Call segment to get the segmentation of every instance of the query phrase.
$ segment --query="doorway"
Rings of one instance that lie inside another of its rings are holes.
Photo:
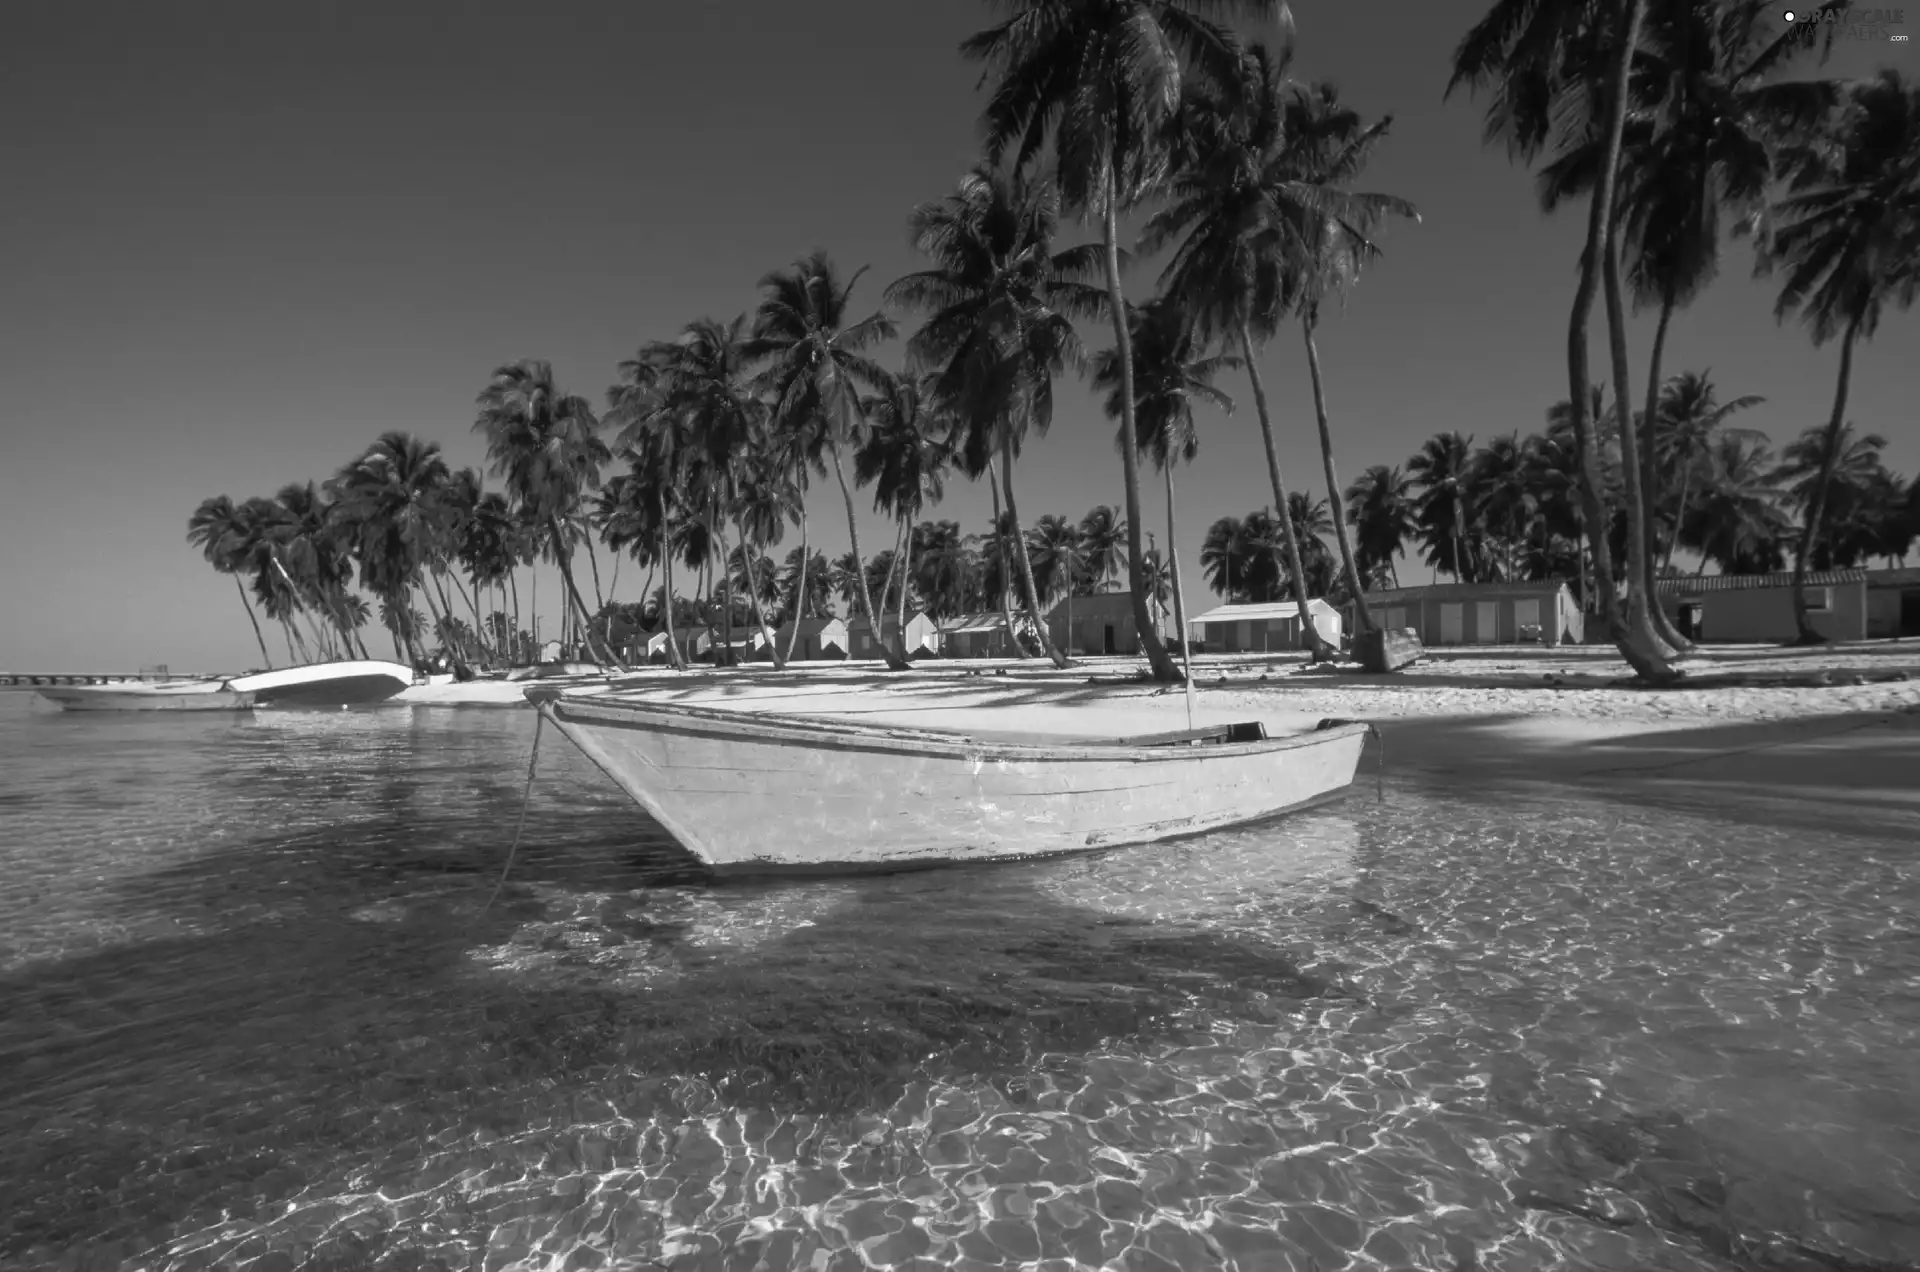
[[[1116,633],[1113,625],[1108,624],[1104,626],[1103,653],[1109,656],[1116,654],[1117,650]]]

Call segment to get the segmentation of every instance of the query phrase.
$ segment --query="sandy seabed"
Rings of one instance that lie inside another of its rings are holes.
[[[423,707],[523,705],[531,682],[731,707],[864,717],[882,723],[924,723],[996,731],[1145,733],[1258,718],[1273,734],[1310,728],[1326,717],[1368,721],[1379,726],[1388,771],[1485,790],[1499,783],[1603,786],[1616,792],[1730,800],[1744,816],[1831,819],[1920,831],[1920,639],[1791,650],[1774,647],[1703,648],[1682,688],[1648,689],[1628,682],[1629,669],[1611,648],[1494,648],[1437,652],[1391,677],[1308,667],[1302,656],[1209,656],[1196,659],[1194,694],[1141,682],[1136,658],[1082,658],[1064,672],[1037,661],[929,660],[906,673],[890,674],[877,662],[687,671],[648,669],[611,679],[588,676],[537,682],[489,681],[414,687],[395,700]]]

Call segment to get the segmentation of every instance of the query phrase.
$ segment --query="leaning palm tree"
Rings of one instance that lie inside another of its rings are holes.
[[[267,668],[272,669],[271,657],[266,648],[258,621],[239,576],[251,527],[250,522],[226,495],[204,499],[189,518],[187,537],[189,543],[201,549],[206,560],[216,571],[233,577]]]
[[[907,355],[914,368],[932,373],[931,391],[954,423],[953,451],[958,468],[970,478],[988,475],[1000,552],[1017,568],[1042,649],[1059,667],[1068,665],[1041,619],[1040,601],[1019,520],[1012,479],[1014,461],[1028,433],[1045,434],[1053,417],[1053,379],[1083,358],[1071,318],[1098,315],[1106,298],[1082,281],[1097,267],[1097,248],[1053,250],[1060,206],[1052,183],[982,165],[962,178],[955,193],[916,208],[910,221],[914,244],[933,266],[897,280],[887,291],[888,301],[928,312],[908,343]],[[1003,609],[1011,636],[1014,621],[1003,592]],[[1011,529],[1002,534],[1001,505],[1003,498]]]
[[[1816,546],[1847,407],[1854,343],[1873,336],[1885,308],[1908,309],[1920,295],[1920,86],[1910,85],[1898,70],[1889,68],[1851,90],[1846,107],[1829,132],[1793,153],[1791,191],[1771,212],[1776,221],[1761,256],[1761,267],[1782,266],[1787,273],[1775,310],[1779,319],[1800,312],[1818,345],[1838,335],[1842,345],[1834,405],[1827,427],[1826,464],[1812,491],[1795,559],[1792,590],[1799,644],[1824,640],[1808,622],[1804,579]]]
[[[1769,571],[1791,531],[1791,522],[1784,509],[1778,467],[1770,446],[1760,437],[1728,433],[1715,438],[1698,462],[1693,493],[1681,517],[1678,536],[1683,545],[1700,554],[1699,572],[1711,561],[1725,574]]]
[[[875,486],[875,509],[890,514],[898,527],[895,553],[901,573],[898,606],[897,654],[904,660],[907,600],[912,580],[913,537],[911,527],[930,501],[937,504],[944,494],[944,473],[951,456],[952,421],[940,413],[933,375],[916,378],[890,376],[880,393],[866,400],[862,409],[873,425],[855,459],[858,484]],[[882,628],[876,623],[872,630],[876,640],[883,638]]]
[[[1290,55],[1255,45],[1229,74],[1190,87],[1183,104],[1168,206],[1148,221],[1140,247],[1149,254],[1172,244],[1174,250],[1159,279],[1163,294],[1177,298],[1202,336],[1236,342],[1250,377],[1275,507],[1286,507],[1287,491],[1255,345],[1271,338],[1301,289],[1302,263],[1313,249],[1302,238],[1303,225],[1311,224],[1313,245],[1323,240],[1315,215],[1345,197],[1324,189],[1293,189],[1298,172],[1288,141],[1286,69]],[[1335,652],[1312,622],[1299,546],[1285,517],[1278,526],[1311,654],[1317,660],[1333,658]]]
[[[786,270],[770,273],[761,279],[762,300],[755,317],[749,356],[767,362],[759,383],[772,397],[771,429],[795,436],[808,459],[824,454],[830,459],[843,494],[853,554],[861,558],[856,508],[846,477],[842,455],[859,447],[865,422],[860,411],[860,389],[878,391],[887,373],[865,353],[874,343],[894,337],[895,327],[883,310],[851,321],[849,298],[865,267],[843,282],[827,254],[818,250]],[[862,570],[855,570],[861,611],[879,632],[881,626]],[[906,660],[883,648],[890,669],[905,670]]]
[[[1124,514],[1115,507],[1102,504],[1091,508],[1081,519],[1079,526],[1087,567],[1102,590],[1110,590],[1113,578],[1119,571],[1124,561],[1123,551],[1127,532]],[[1136,386],[1136,438],[1145,429]]]
[[[433,628],[445,630],[452,616],[435,605],[434,594],[423,578],[427,569],[447,551],[454,520],[443,499],[451,475],[437,444],[395,430],[382,435],[359,458],[342,468],[331,483],[342,520],[353,527],[352,555],[359,565],[360,583],[383,602],[383,612],[399,617],[413,614],[411,588],[417,585],[426,601]],[[389,629],[408,643],[409,655],[417,660],[420,651],[412,644],[420,626],[409,622],[389,623]]]
[[[1497,0],[1455,50],[1448,93],[1462,85],[1493,92],[1486,114],[1487,139],[1504,139],[1511,153],[1531,162],[1551,140],[1563,148],[1593,143],[1596,157],[1586,237],[1567,335],[1570,423],[1581,457],[1581,496],[1603,610],[1608,615],[1617,647],[1641,679],[1662,684],[1680,677],[1673,651],[1653,628],[1646,587],[1632,587],[1623,612],[1607,552],[1607,516],[1592,478],[1602,470],[1589,408],[1593,404],[1587,332],[1597,291],[1605,281],[1610,357],[1621,423],[1622,491],[1627,510],[1629,566],[1646,561],[1637,452],[1631,426],[1624,305],[1621,299],[1616,234],[1618,180],[1632,71],[1648,0]]]
[[[1167,505],[1169,582],[1185,677],[1191,681],[1191,654],[1178,555],[1173,470],[1178,462],[1192,463],[1200,447],[1194,411],[1195,402],[1208,404],[1228,415],[1235,409],[1232,399],[1212,383],[1219,374],[1240,364],[1238,358],[1210,352],[1193,330],[1180,306],[1169,298],[1156,298],[1136,308],[1131,322],[1133,393],[1136,412],[1136,441],[1162,472]],[[1095,358],[1094,386],[1108,390],[1104,405],[1108,418],[1118,420],[1124,405],[1117,391],[1122,364],[1117,349],[1108,349]],[[1125,432],[1116,433],[1116,445],[1125,445]]]
[[[549,362],[527,359],[498,369],[477,400],[479,410],[473,429],[485,436],[491,473],[504,479],[510,496],[544,526],[574,614],[586,636],[589,648],[604,665],[626,666],[593,631],[573,572],[571,544],[563,524],[578,516],[585,493],[599,486],[601,468],[611,454],[598,435],[598,422],[586,399],[558,391]]]
[[[1166,167],[1165,129],[1180,104],[1183,73],[1223,79],[1237,70],[1240,41],[1230,28],[1208,15],[1276,20],[1291,28],[1287,8],[1277,0],[1104,0],[1073,4],[1055,0],[1012,0],[1012,16],[962,43],[963,55],[984,63],[994,83],[983,120],[990,161],[1014,150],[1022,167],[1051,151],[1065,205],[1098,220],[1101,227],[1109,319],[1119,357],[1124,498],[1128,527],[1130,590],[1142,646],[1155,678],[1170,682],[1181,678],[1152,624],[1147,590],[1141,577],[1144,547],[1128,317],[1120,276],[1119,216],[1153,192]]]
[[[1476,574],[1474,543],[1468,532],[1473,517],[1469,510],[1470,498],[1471,438],[1452,431],[1429,438],[1406,465],[1412,487],[1419,492],[1416,513],[1428,550],[1428,565],[1453,574],[1457,582],[1469,582],[1469,574]]]

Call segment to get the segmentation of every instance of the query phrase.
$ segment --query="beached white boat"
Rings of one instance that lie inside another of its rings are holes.
[[[213,678],[179,682],[38,686],[38,693],[68,710],[107,711],[195,710],[242,710],[254,707],[333,707],[383,702],[411,685],[414,673],[404,665],[378,660],[346,660],[280,669],[227,679]]]
[[[879,869],[1032,857],[1179,837],[1265,818],[1315,802],[1351,784],[1370,725],[1329,721],[1316,731],[1269,739],[1260,724],[1237,725],[1147,737],[1014,734],[856,722],[830,716],[747,712],[650,700],[636,692],[571,692],[531,687],[527,698],[685,848],[718,875]]]

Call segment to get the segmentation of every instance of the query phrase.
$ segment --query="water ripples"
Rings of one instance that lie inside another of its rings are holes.
[[[1075,859],[875,878],[711,887],[577,754],[544,747],[525,839],[501,898],[484,909],[512,832],[533,720],[526,713],[388,710],[163,721],[47,717],[0,699],[0,1194],[0,1262],[10,1266],[196,1269],[1087,1267],[1092,1268],[1828,1268],[1920,1265],[1919,889],[1912,846],[1862,834],[1728,828],[1705,813],[1392,786],[1273,825]]]

